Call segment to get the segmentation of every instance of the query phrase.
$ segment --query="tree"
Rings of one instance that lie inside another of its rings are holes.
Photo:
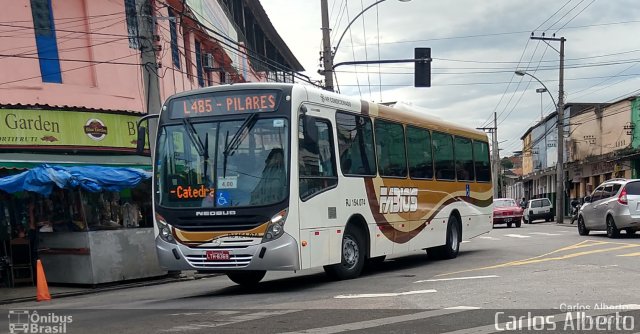
[[[513,163],[509,158],[505,157],[501,159],[501,162],[500,162],[503,169],[512,169],[513,167]]]

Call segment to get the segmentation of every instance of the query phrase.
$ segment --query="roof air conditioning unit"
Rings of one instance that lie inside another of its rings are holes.
[[[204,56],[204,62],[203,66],[205,70],[210,71],[214,70],[215,66],[214,62],[214,58],[212,54],[210,53],[205,53]]]

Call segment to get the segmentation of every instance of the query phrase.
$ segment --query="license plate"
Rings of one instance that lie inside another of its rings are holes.
[[[512,218],[505,218],[504,221],[507,222],[511,222],[512,220]]]
[[[226,261],[230,260],[230,256],[229,251],[206,251],[206,257],[208,261]]]

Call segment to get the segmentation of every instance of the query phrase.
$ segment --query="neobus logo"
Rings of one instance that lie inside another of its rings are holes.
[[[228,210],[226,211],[196,211],[196,216],[223,216],[236,215],[236,211],[234,210]]]
[[[379,213],[390,213],[413,212],[417,211],[418,195],[418,188],[410,188],[388,187],[380,187]]]

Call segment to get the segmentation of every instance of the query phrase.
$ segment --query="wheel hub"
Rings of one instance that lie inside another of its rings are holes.
[[[359,250],[357,245],[355,241],[348,237],[343,238],[343,248],[342,250],[344,263],[345,267],[349,268],[353,268],[357,264],[359,257]]]

